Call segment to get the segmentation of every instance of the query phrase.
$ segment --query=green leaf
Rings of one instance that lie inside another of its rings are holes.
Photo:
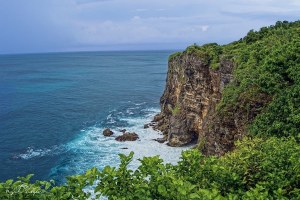
[[[161,195],[165,196],[167,192],[166,189],[166,187],[165,186],[160,184],[159,186],[158,184],[158,191]]]
[[[14,182],[12,181],[14,180],[10,179],[5,182],[5,183],[9,185],[10,185]]]
[[[189,195],[189,198],[192,199],[200,199],[200,197],[197,193],[193,193]]]

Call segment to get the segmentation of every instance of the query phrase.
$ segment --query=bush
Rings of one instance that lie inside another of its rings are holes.
[[[133,151],[127,156],[120,154],[121,163],[118,168],[107,166],[103,171],[99,171],[95,168],[88,170],[85,174],[68,177],[67,184],[60,186],[55,186],[53,182],[39,181],[29,184],[31,175],[16,181],[10,180],[0,184],[0,199],[84,199],[91,198],[91,194],[83,192],[84,188],[94,186],[97,199],[101,194],[106,196],[110,199],[146,199],[182,200],[197,199],[300,199],[300,147],[294,138],[278,138],[272,137],[267,139],[257,138],[247,138],[236,144],[236,149],[222,157],[205,157],[197,150],[189,150],[182,153],[182,157],[178,165],[164,164],[162,159],[157,156],[151,157],[146,157],[140,160],[141,164],[135,171],[128,167],[133,157]]]

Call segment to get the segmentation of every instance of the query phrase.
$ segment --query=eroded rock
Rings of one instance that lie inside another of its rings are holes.
[[[157,138],[153,140],[156,141],[160,143],[163,143],[167,141],[167,138],[165,137],[161,138]]]
[[[123,129],[119,130],[120,132],[125,133],[126,131],[126,129]]]
[[[113,131],[112,131],[108,128],[107,128],[103,131],[103,135],[109,137],[107,136],[112,136],[114,134]]]
[[[220,61],[219,69],[214,69],[208,65],[204,58],[200,56],[186,53],[182,54],[169,61],[166,85],[164,92],[160,100],[161,112],[152,119],[154,123],[153,130],[160,130],[168,139],[168,145],[173,146],[182,146],[198,140],[198,142],[204,141],[204,149],[206,149],[206,154],[215,154],[219,155],[229,150],[233,147],[234,141],[231,137],[238,138],[241,127],[237,128],[234,123],[239,120],[231,119],[228,123],[221,121],[224,119],[216,119],[216,105],[220,102],[224,86],[230,82],[233,78],[232,73],[234,62],[224,59]]]
[[[144,126],[144,130],[145,129],[149,128],[149,124],[145,124]]]
[[[138,133],[137,135],[135,132],[130,133],[128,132],[127,132],[122,135],[115,138],[115,140],[122,142],[127,141],[137,141],[135,140],[139,139]]]

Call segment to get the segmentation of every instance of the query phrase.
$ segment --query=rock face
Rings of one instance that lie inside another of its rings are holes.
[[[127,132],[122,135],[115,138],[115,140],[123,142],[124,141],[134,141],[138,139],[139,137],[136,133],[132,132],[134,133],[129,133]]]
[[[170,60],[168,66],[168,71],[165,90],[160,100],[161,108],[161,113],[156,116],[153,121],[157,124],[153,127],[163,132],[168,138],[168,144],[171,146],[182,146],[187,144],[196,140],[203,146],[203,151],[207,154],[215,154],[220,155],[233,148],[233,137],[239,138],[239,127],[233,119],[222,119],[216,115],[216,106],[219,102],[222,96],[222,92],[225,85],[229,83],[233,78],[232,74],[234,63],[224,59],[220,61],[220,65],[218,69],[212,69],[201,57],[184,53]]]
[[[113,135],[113,132],[108,128],[104,130],[103,133],[104,136],[109,136]]]

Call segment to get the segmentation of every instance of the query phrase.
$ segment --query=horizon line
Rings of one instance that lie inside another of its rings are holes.
[[[145,50],[139,49],[135,50],[77,50],[71,51],[73,50],[67,51],[69,50],[63,51],[54,51],[36,52],[29,52],[11,53],[1,53],[0,51],[0,56],[5,56],[22,55],[26,55],[43,54],[51,54],[68,53],[84,53],[101,52],[142,52],[159,51],[182,51],[185,49],[147,49]]]

